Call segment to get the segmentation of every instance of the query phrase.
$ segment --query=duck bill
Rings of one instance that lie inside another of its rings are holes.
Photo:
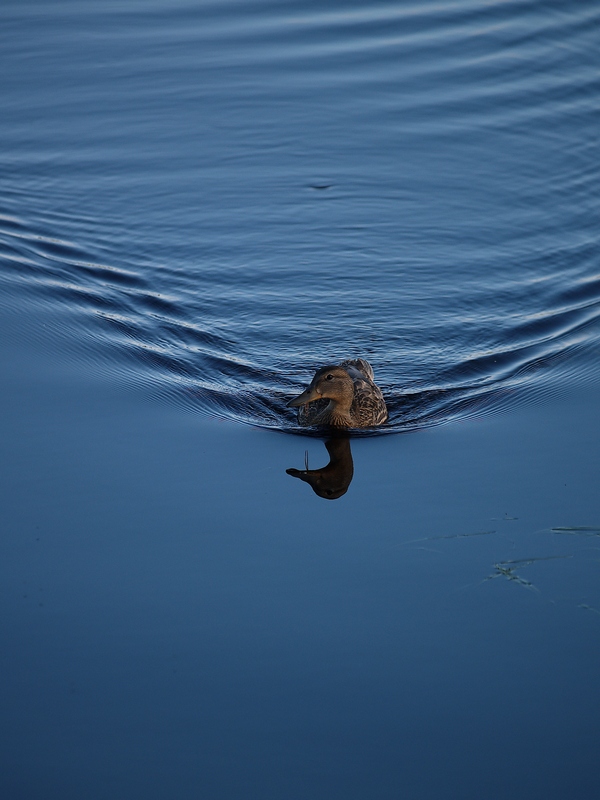
[[[314,401],[321,399],[322,396],[312,387],[308,387],[304,392],[297,397],[293,399],[287,403],[287,407],[299,407]]]

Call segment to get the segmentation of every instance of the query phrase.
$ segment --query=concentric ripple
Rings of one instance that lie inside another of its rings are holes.
[[[600,277],[582,277],[565,288],[565,282],[549,276],[547,293],[539,286],[537,295],[546,297],[543,311],[526,308],[527,286],[507,285],[486,297],[468,300],[487,309],[480,319],[441,311],[450,298],[437,299],[438,318],[430,331],[406,323],[401,334],[396,333],[388,350],[372,341],[393,325],[393,303],[382,302],[381,320],[367,332],[364,345],[357,347],[348,331],[359,336],[364,322],[346,307],[352,305],[345,291],[329,291],[326,304],[312,298],[314,320],[305,320],[306,331],[293,310],[303,299],[290,300],[291,312],[283,301],[277,316],[268,293],[235,291],[236,314],[229,321],[210,310],[217,292],[226,293],[226,283],[213,274],[211,298],[195,291],[189,277],[163,269],[161,277],[172,291],[156,291],[156,283],[145,278],[143,267],[114,266],[88,260],[80,248],[36,235],[13,219],[1,218],[0,231],[5,284],[19,285],[29,298],[41,297],[67,308],[83,352],[91,361],[109,357],[111,369],[147,386],[152,394],[195,411],[282,431],[303,433],[285,402],[308,382],[317,366],[358,354],[370,357],[390,410],[390,423],[365,435],[399,432],[501,407],[564,378],[576,353],[596,350],[600,332]],[[321,340],[308,341],[307,333],[327,306],[331,321],[320,325]],[[492,294],[499,294],[517,303],[521,295],[520,314],[496,307]],[[306,359],[298,351],[297,342],[306,341]],[[246,304],[254,306],[252,319],[242,313]],[[271,307],[259,314],[257,304]]]
[[[27,321],[40,299],[58,307],[85,364],[145,386],[154,397],[199,412],[283,431],[300,432],[287,400],[305,386],[318,366],[356,356],[369,359],[388,402],[391,420],[376,433],[393,433],[493,410],[557,390],[565,383],[597,376],[600,328],[598,78],[597,62],[600,10],[593,5],[561,6],[527,2],[334,3],[326,12],[317,3],[154,3],[142,13],[137,3],[123,2],[118,14],[102,4],[53,6],[32,1],[3,7],[4,121],[0,133],[3,185],[0,195],[0,281]]]

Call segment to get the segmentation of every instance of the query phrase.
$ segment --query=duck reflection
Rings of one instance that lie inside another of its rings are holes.
[[[317,495],[326,499],[338,499],[346,493],[353,477],[353,462],[349,437],[341,435],[324,441],[331,460],[327,465],[319,469],[308,469],[308,451],[306,457],[304,470],[292,468],[286,470],[287,474],[296,477],[309,484]]]

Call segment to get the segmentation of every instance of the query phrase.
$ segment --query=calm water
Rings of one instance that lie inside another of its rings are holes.
[[[4,0],[0,8],[0,313],[3,336],[4,520],[5,682],[4,780],[11,797],[409,798],[466,797],[590,798],[600,789],[597,768],[600,632],[597,580],[600,322],[600,6],[593,2],[286,2],[150,0],[36,2]],[[284,473],[302,467],[308,442],[311,470],[328,462],[321,443],[257,429],[299,433],[287,404],[322,363],[368,357],[390,408],[390,422],[377,432],[413,434],[329,444],[332,467],[312,477],[318,495],[344,498],[329,504]]]

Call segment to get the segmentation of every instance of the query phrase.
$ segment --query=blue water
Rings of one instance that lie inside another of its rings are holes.
[[[5,0],[0,7],[0,315],[3,391],[4,648],[4,788],[13,798],[368,798],[593,797],[599,788],[596,764],[600,599],[597,588],[600,319],[600,6],[595,3],[463,0],[396,3],[110,0]],[[411,436],[357,437],[316,494],[284,473],[309,464],[321,486],[328,455],[320,442],[271,432],[302,433],[286,403],[304,387],[318,366],[351,357],[368,358],[389,405],[390,421],[377,432]]]
[[[205,412],[285,430],[294,429],[294,417],[284,406],[321,364],[354,356],[369,357],[391,408],[390,432],[464,415],[470,409],[503,405],[596,370],[600,303],[597,227],[600,177],[598,138],[598,39],[600,12],[594,4],[437,2],[378,5],[287,3],[26,3],[2,5],[2,222],[3,282],[16,281],[24,294],[68,307],[91,365],[110,359],[112,372],[125,372],[157,395]]]

